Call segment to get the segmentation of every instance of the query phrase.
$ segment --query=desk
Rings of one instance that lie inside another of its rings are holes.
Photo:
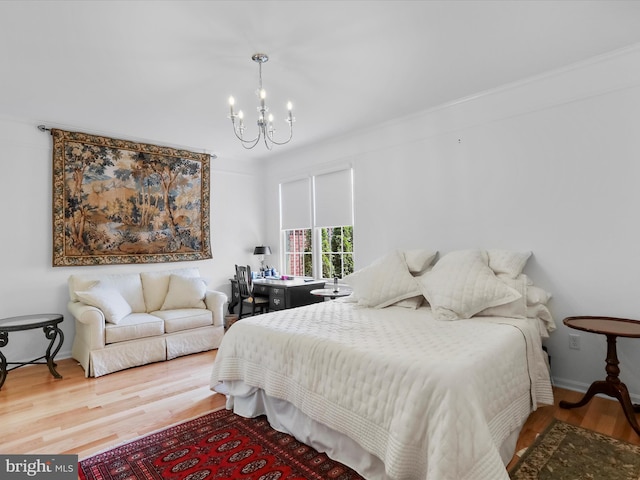
[[[588,332],[605,335],[607,339],[607,346],[606,369],[607,376],[604,381],[596,381],[592,383],[588,390],[580,401],[573,403],[561,401],[558,406],[567,409],[580,407],[588,403],[595,394],[602,393],[615,398],[621,403],[623,411],[628,421],[636,433],[640,435],[640,428],[635,414],[640,411],[640,405],[632,405],[627,387],[619,378],[620,369],[616,346],[617,337],[640,338],[640,321],[610,317],[604,317],[583,316],[564,318],[563,323],[571,328]]]
[[[61,347],[64,340],[63,332],[58,328],[58,324],[63,321],[63,316],[59,314],[35,314],[6,318],[0,320],[0,347],[5,347],[8,343],[8,336],[9,332],[21,331],[42,328],[46,338],[50,340],[49,345],[44,355],[33,360],[25,362],[7,362],[6,358],[0,350],[0,389],[6,380],[7,372],[19,367],[30,364],[47,364],[50,372],[55,378],[63,378],[55,369],[54,359]],[[56,340],[59,341],[52,353],[52,349]],[[16,365],[8,369],[7,365]],[[42,358],[47,361],[41,362]]]
[[[302,278],[295,278],[290,280],[264,279],[257,279],[253,280],[253,291],[254,295],[260,295],[269,297],[269,311],[274,311],[302,306],[314,303],[322,302],[323,298],[312,295],[311,290],[324,286],[325,280],[312,280],[308,281]],[[239,300],[239,294],[236,279],[230,279],[231,285],[231,300],[228,307],[229,314],[232,314]]]

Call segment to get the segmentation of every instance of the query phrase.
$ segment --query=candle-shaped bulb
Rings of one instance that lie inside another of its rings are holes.
[[[260,99],[260,109],[263,113],[266,109],[265,110],[265,105],[266,91],[263,89],[261,89],[259,93]]]
[[[269,122],[273,122],[274,117],[273,116],[272,114],[269,114],[268,119]]]
[[[292,110],[292,102],[289,101],[287,104],[287,108],[289,112],[290,111]]]
[[[243,120],[243,116],[244,116],[242,111],[241,110],[238,112],[238,116],[240,120]]]
[[[230,110],[230,114],[232,121],[234,118],[234,106],[235,100],[232,95],[231,97],[230,95],[229,100]]]

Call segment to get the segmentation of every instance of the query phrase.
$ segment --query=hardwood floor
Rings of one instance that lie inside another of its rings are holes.
[[[96,378],[85,378],[83,369],[72,358],[58,361],[57,371],[64,377],[60,380],[53,379],[45,365],[23,367],[9,372],[5,383],[0,391],[0,424],[2,428],[0,452],[15,454],[46,453],[53,454],[77,454],[81,458],[160,429],[201,415],[224,406],[226,398],[209,390],[209,379],[216,350],[122,371]]]
[[[0,452],[7,454],[76,454],[83,458],[143,435],[201,415],[224,406],[226,398],[209,390],[209,379],[216,350],[123,371],[97,378],[85,378],[82,368],[72,359],[59,360],[57,369],[64,378],[60,380],[53,379],[45,365],[29,366],[10,371],[0,392],[0,424],[2,428]],[[560,400],[577,401],[583,394],[555,387],[555,406],[541,407],[529,417],[518,440],[517,451],[530,445],[554,417],[640,446],[640,438],[628,424],[617,401],[597,397],[584,407],[571,410],[560,409],[557,405]]]

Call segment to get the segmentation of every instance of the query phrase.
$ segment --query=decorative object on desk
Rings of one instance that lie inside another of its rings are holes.
[[[261,265],[261,266],[260,270],[263,274],[265,270],[264,260],[265,262],[265,255],[271,255],[271,250],[269,246],[260,245],[255,247],[254,250],[253,254],[257,256],[259,260]]]
[[[555,419],[525,452],[509,473],[511,480],[568,479],[637,480],[640,476],[640,447],[579,427]]]
[[[334,278],[334,286],[333,293],[339,293],[338,277],[336,275]]]
[[[295,120],[292,114],[292,102],[287,102],[288,115],[285,120],[289,125],[289,137],[284,141],[276,141],[274,137],[273,114],[266,114],[269,110],[265,103],[266,92],[262,84],[262,64],[267,62],[269,59],[268,55],[263,53],[256,53],[251,57],[254,62],[258,63],[259,69],[259,86],[257,92],[260,104],[257,109],[258,111],[258,117],[257,121],[258,131],[256,137],[249,140],[244,138],[244,132],[245,128],[243,120],[243,113],[241,110],[236,114],[234,110],[235,100],[233,96],[229,97],[230,115],[234,132],[237,138],[242,142],[242,146],[247,149],[253,149],[262,138],[268,151],[272,149],[273,145],[283,145],[289,142],[292,137],[292,125]]]
[[[125,478],[142,478],[150,480],[176,479],[247,478],[277,478],[281,480],[312,480],[325,479],[362,480],[359,475],[351,469],[308,446],[297,441],[294,437],[277,431],[271,428],[265,416],[253,418],[244,418],[226,409],[222,409],[137,439],[80,461],[78,476],[80,480],[91,480]]]
[[[73,266],[152,263],[212,259],[210,244],[210,155],[165,147],[121,140],[75,132],[52,129],[53,143],[53,266]]]

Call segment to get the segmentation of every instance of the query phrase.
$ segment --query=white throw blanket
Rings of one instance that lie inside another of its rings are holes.
[[[269,395],[289,402],[313,419],[356,440],[361,446],[384,462],[387,475],[394,479],[465,480],[492,480],[509,479],[497,449],[511,432],[518,430],[536,403],[553,403],[548,371],[544,365],[536,319],[477,318],[457,321],[434,321],[429,308],[414,310],[397,307],[370,309],[338,301],[331,301],[306,307],[258,316],[236,322],[225,336],[214,363],[211,381],[212,388],[222,381],[238,380],[262,389]]]

